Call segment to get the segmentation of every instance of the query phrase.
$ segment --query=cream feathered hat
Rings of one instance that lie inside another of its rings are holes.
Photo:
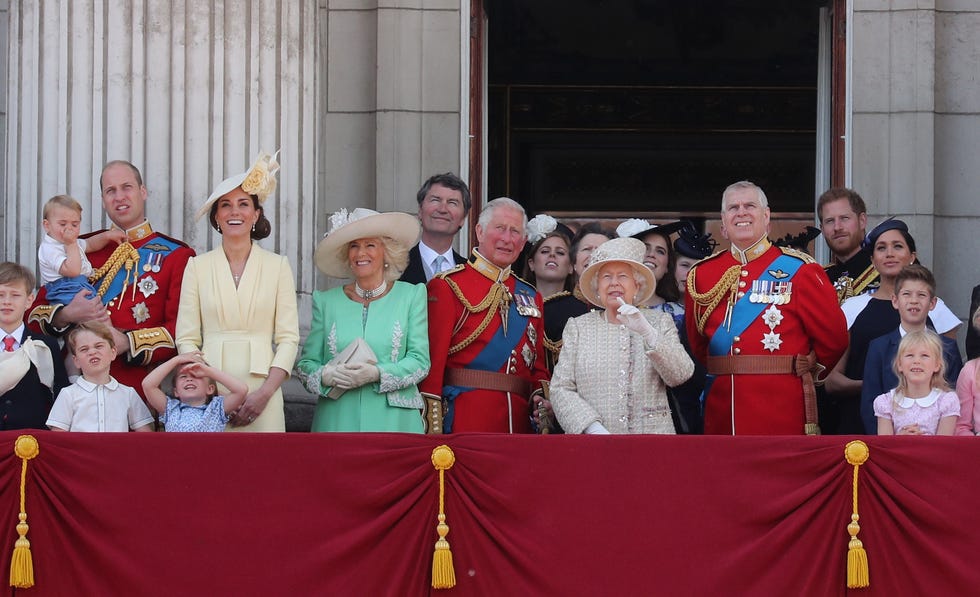
[[[213,203],[222,196],[240,186],[246,193],[256,196],[260,205],[264,203],[268,196],[275,191],[277,184],[276,175],[280,168],[277,158],[279,151],[271,155],[266,152],[260,152],[252,166],[244,172],[232,176],[225,179],[217,185],[207,200],[195,215],[195,221],[208,214]]]
[[[327,235],[319,242],[314,255],[315,264],[326,275],[338,278],[352,278],[347,254],[348,244],[352,241],[363,238],[388,238],[398,243],[407,251],[417,243],[421,234],[420,222],[416,216],[401,212],[392,212],[382,213],[366,208],[356,208],[349,213],[345,207],[330,216]]]

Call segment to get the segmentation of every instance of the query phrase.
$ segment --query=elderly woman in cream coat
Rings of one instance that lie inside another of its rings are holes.
[[[673,434],[674,430],[665,387],[682,384],[693,374],[694,366],[682,345],[671,317],[662,311],[635,307],[645,303],[656,288],[652,272],[643,265],[645,246],[641,241],[628,237],[610,240],[596,248],[579,281],[582,294],[596,306],[605,308],[568,320],[563,336],[564,345],[551,382],[550,402],[557,419],[567,433],[618,434]]]
[[[183,278],[176,330],[176,342],[179,353],[202,350],[209,364],[247,383],[249,391],[241,407],[229,416],[227,431],[286,431],[281,385],[289,376],[298,353],[299,331],[294,276],[287,258],[264,249],[255,242],[271,234],[271,225],[264,212],[264,203],[276,186],[275,175],[279,167],[273,155],[261,154],[251,169],[221,182],[198,213],[198,219],[208,213],[211,226],[222,235],[221,246],[189,260]]]

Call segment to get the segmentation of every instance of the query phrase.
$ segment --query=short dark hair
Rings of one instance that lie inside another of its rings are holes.
[[[858,215],[867,213],[866,205],[862,197],[855,191],[851,189],[843,187],[834,187],[826,191],[818,198],[817,209],[818,218],[822,220],[822,209],[828,203],[841,199],[847,199],[852,210]]]
[[[248,195],[252,200],[254,208],[259,212],[259,217],[253,229],[250,233],[250,237],[254,240],[261,240],[271,235],[271,223],[266,217],[263,209],[256,195]],[[209,221],[213,229],[221,233],[222,232],[216,221],[216,212],[218,208],[219,201],[213,201],[209,213]]]
[[[933,274],[928,268],[920,264],[911,264],[902,268],[896,277],[894,288],[896,292],[900,289],[903,283],[907,281],[920,281],[926,284],[932,297],[936,297],[936,282]]]
[[[139,186],[145,186],[139,169],[129,161],[121,160],[114,160],[105,164],[100,175],[99,184],[100,195],[103,187],[103,177],[106,170],[113,166],[120,165],[128,167],[134,174]]]
[[[423,183],[417,194],[417,202],[420,207],[432,186],[438,184],[450,189],[461,192],[465,211],[469,212],[472,204],[470,192],[466,183],[452,172],[433,175]]]
[[[13,284],[19,282],[24,282],[28,293],[33,293],[36,285],[36,279],[32,271],[18,263],[7,261],[0,263],[0,284]]]
[[[613,239],[614,235],[609,231],[603,228],[599,222],[587,222],[579,227],[571,241],[570,251],[573,264],[574,264],[582,239],[589,234],[596,234],[604,236],[608,239]]]

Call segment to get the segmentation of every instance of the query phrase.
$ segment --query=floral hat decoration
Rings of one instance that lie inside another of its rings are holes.
[[[348,261],[348,246],[350,242],[363,238],[383,238],[387,242],[395,242],[407,251],[417,243],[421,234],[421,224],[416,216],[401,212],[391,212],[383,213],[365,208],[356,208],[349,212],[345,207],[330,216],[328,220],[328,231],[317,247],[314,256],[315,264],[326,275],[337,278],[353,278]]]
[[[532,246],[536,244],[555,232],[564,235],[568,243],[573,235],[570,229],[565,225],[559,222],[552,216],[545,214],[539,214],[529,220],[526,228],[527,234],[527,243]]]
[[[276,175],[280,168],[277,158],[279,151],[271,155],[266,152],[260,152],[253,165],[246,171],[227,178],[217,185],[207,200],[195,215],[195,221],[208,214],[214,202],[224,195],[240,186],[246,193],[256,196],[260,205],[274,192],[277,186]]]
[[[616,229],[617,236],[621,238],[630,237],[640,239],[648,233],[655,232],[667,238],[673,233],[686,226],[685,222],[679,221],[668,224],[660,225],[652,224],[645,220],[636,218],[630,218],[618,225]]]

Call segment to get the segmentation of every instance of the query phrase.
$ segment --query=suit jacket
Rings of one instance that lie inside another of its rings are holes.
[[[877,422],[873,406],[875,398],[897,387],[898,381],[892,367],[902,335],[897,327],[891,332],[872,341],[869,345],[865,366],[860,405],[861,416],[865,432],[874,436],[877,432]],[[945,379],[951,388],[955,388],[959,374],[963,365],[956,341],[940,335],[943,345],[943,356],[946,368]]]
[[[974,326],[972,322],[972,317],[980,305],[980,285],[973,287],[970,310],[967,317],[966,351],[968,360],[980,357],[980,334]]]
[[[53,387],[49,388],[40,381],[36,367],[32,363],[26,374],[17,385],[0,397],[0,430],[6,430],[32,428],[37,429],[47,429],[46,422],[51,407],[60,390],[69,384],[61,349],[56,339],[25,328],[24,334],[19,341],[21,344],[28,339],[40,340],[48,346],[52,356],[54,371]]]
[[[400,278],[400,281],[408,282],[414,284],[426,284],[427,282],[418,244],[409,251],[409,261],[408,265]],[[453,256],[455,265],[465,264],[466,258],[453,250]]]

